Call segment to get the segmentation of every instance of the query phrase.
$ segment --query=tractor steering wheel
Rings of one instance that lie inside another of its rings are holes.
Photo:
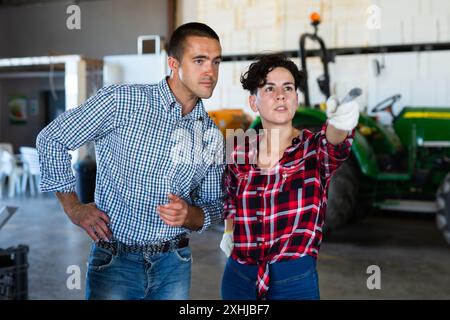
[[[380,102],[376,105],[373,107],[372,112],[381,112],[387,110],[392,116],[394,120],[396,117],[393,112],[392,108],[395,103],[399,100],[401,99],[401,94],[396,94],[392,96],[391,96]]]

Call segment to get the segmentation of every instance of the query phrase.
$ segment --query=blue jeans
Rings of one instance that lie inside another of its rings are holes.
[[[141,253],[126,253],[120,252],[114,255],[111,251],[97,246],[93,244],[88,261],[88,268],[86,282],[86,299],[113,300],[123,299],[128,300],[189,300],[189,294],[191,278],[191,251],[189,247],[178,249],[172,252],[160,253],[146,257]]]
[[[267,294],[267,300],[319,300],[320,297],[317,270],[316,269],[316,259],[310,256],[304,256],[304,257],[292,260],[277,262],[269,265],[270,282],[269,283],[269,290]],[[257,300],[256,286],[257,274],[257,265],[244,265],[239,263],[230,257],[227,262],[223,276],[222,283],[222,298],[225,300]]]

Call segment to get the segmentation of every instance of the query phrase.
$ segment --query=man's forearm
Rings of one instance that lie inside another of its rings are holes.
[[[65,193],[61,192],[56,192],[55,194],[62,206],[64,211],[68,215],[71,220],[73,220],[73,218],[72,213],[74,208],[81,204],[80,200],[78,198],[77,194],[74,192]]]

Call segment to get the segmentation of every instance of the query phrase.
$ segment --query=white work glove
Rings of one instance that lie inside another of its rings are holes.
[[[234,244],[233,241],[233,233],[231,232],[225,232],[220,243],[220,248],[225,254],[228,258],[230,256],[233,249]]]
[[[350,131],[356,127],[358,123],[359,115],[359,104],[355,100],[345,103],[338,105],[338,101],[335,97],[331,96],[326,102],[327,108],[326,112],[328,120],[328,123],[332,125],[337,129],[345,131]]]

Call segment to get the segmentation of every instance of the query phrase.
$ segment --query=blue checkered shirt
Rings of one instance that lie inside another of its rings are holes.
[[[71,166],[71,157],[67,150],[75,150],[88,141],[94,141],[97,165],[95,200],[97,207],[109,216],[114,239],[129,244],[145,244],[167,240],[191,231],[183,227],[172,227],[164,223],[156,211],[156,206],[168,203],[167,194],[174,193],[190,204],[200,207],[205,214],[204,226],[197,232],[201,232],[210,226],[221,221],[223,204],[222,174],[224,169],[224,147],[222,135],[208,115],[200,99],[190,113],[183,117],[181,106],[176,100],[165,79],[155,85],[116,85],[104,87],[94,96],[81,105],[62,114],[41,131],[36,142],[41,168],[41,191],[46,192],[75,192],[76,181]]]

